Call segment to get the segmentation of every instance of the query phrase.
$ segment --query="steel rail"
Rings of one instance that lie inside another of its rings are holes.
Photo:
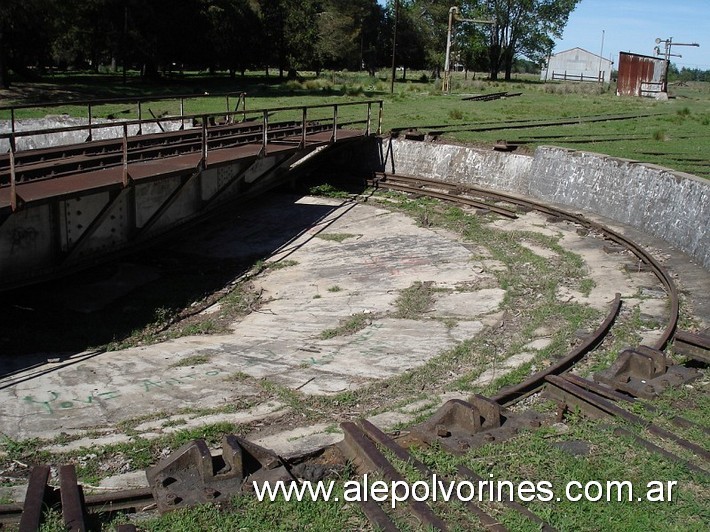
[[[605,319],[594,332],[587,336],[581,344],[560,360],[544,369],[532,375],[520,383],[504,389],[490,399],[502,405],[510,405],[526,397],[543,386],[546,378],[551,375],[555,375],[568,370],[588,353],[601,343],[613,324],[621,308],[621,295],[617,292],[611,306],[610,311]]]
[[[342,422],[341,427],[345,435],[343,444],[353,456],[359,458],[367,469],[380,472],[390,482],[404,483],[405,479],[378,449],[373,441],[368,438],[363,430],[353,422]],[[434,513],[428,505],[418,500],[412,500],[407,502],[409,509],[417,518],[425,528],[443,531],[449,529],[442,519]]]
[[[404,183],[409,183],[409,180],[399,180],[397,176],[378,174],[379,178],[372,180],[374,188],[386,188],[398,191],[416,193],[421,192],[428,196],[449,202],[460,203],[479,209],[485,209],[510,219],[514,219],[518,218],[517,213],[509,209],[479,201],[458,195],[454,195],[418,188],[414,188]],[[441,182],[433,184],[421,180],[422,186],[442,186]],[[445,184],[444,186],[452,187],[452,184]]]
[[[49,466],[36,466],[32,470],[26,496],[23,504],[12,504],[0,505],[0,528],[11,525],[19,525],[19,531],[38,531],[44,509],[57,503],[64,497],[70,497],[66,503],[62,502],[62,513],[65,514],[65,504],[68,511],[65,515],[77,520],[81,514],[85,517],[101,513],[128,512],[138,512],[153,508],[155,503],[152,491],[148,488],[137,488],[108,493],[78,496],[76,477],[69,469],[59,469],[64,472],[58,497],[55,489],[48,485]],[[62,466],[62,468],[73,468],[73,466]]]
[[[620,392],[607,386],[598,383],[570,373],[566,373],[562,377],[569,382],[609,400],[622,404],[637,405],[650,413],[655,413],[659,410],[651,404]],[[679,428],[699,430],[710,436],[710,429],[679,416],[673,416],[667,420]]]
[[[675,334],[673,347],[675,352],[689,357],[693,359],[706,364],[710,363],[710,335],[701,333],[693,333],[679,329]]]
[[[601,396],[583,388],[559,376],[549,374],[544,380],[563,391],[574,396],[598,410],[613,417],[619,418],[630,423],[643,428],[652,434],[675,444],[691,452],[706,461],[710,463],[710,453],[700,446],[681,437],[622,408]]]
[[[679,315],[679,298],[677,289],[671,277],[662,265],[640,246],[628,238],[602,224],[590,220],[581,214],[572,214],[563,210],[536,201],[486,189],[472,185],[460,184],[463,190],[471,194],[480,194],[481,196],[535,210],[582,226],[602,234],[606,238],[623,246],[630,250],[640,261],[648,266],[663,286],[670,299],[670,308],[668,322],[662,334],[652,347],[659,350],[665,349],[674,335],[677,326]],[[405,179],[425,181],[433,184],[438,183],[451,185],[451,182],[394,174],[399,179]]]
[[[425,464],[413,456],[404,448],[369,421],[362,419],[360,424],[365,433],[378,444],[392,453],[400,460],[410,464],[425,476],[431,477],[433,473]],[[523,506],[514,501],[504,499],[500,503],[516,511],[539,526],[542,531],[549,532],[554,532],[554,528]],[[471,501],[464,505],[480,519],[481,523],[488,530],[505,530],[500,522]],[[461,474],[477,482],[484,480],[469,469],[460,469]],[[446,481],[445,476],[440,477]]]

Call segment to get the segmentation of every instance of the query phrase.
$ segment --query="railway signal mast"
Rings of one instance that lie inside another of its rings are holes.
[[[678,43],[672,42],[672,37],[666,39],[656,38],[655,42],[657,46],[654,49],[657,56],[663,55],[667,61],[671,57],[683,57],[679,54],[675,54],[671,53],[672,46],[686,46],[697,47],[701,46],[697,43]],[[665,50],[662,54],[659,44],[664,43]]]
[[[668,63],[670,57],[682,57],[682,54],[675,54],[671,53],[672,46],[686,46],[697,47],[701,46],[697,43],[674,43],[671,36],[667,39],[656,38],[655,42],[657,46],[654,49],[657,56],[663,55]],[[667,88],[668,82],[668,67],[665,74],[665,85]],[[663,53],[661,53],[660,44],[663,43],[665,49]]]

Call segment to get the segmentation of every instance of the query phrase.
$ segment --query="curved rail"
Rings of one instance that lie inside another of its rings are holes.
[[[516,385],[504,389],[490,399],[502,405],[509,405],[522,399],[544,385],[546,377],[550,375],[557,375],[569,369],[578,361],[602,342],[617,317],[621,307],[621,295],[617,293],[606,318],[594,332],[585,339],[583,343],[573,350],[567,355],[554,364],[532,375],[524,381]]]
[[[602,225],[545,205],[503,194],[476,188],[456,186],[453,195],[424,188],[449,189],[453,184],[429,179],[380,174],[376,185],[403,191],[424,194],[449,201],[462,203],[495,211],[492,207],[503,209],[506,213],[515,215],[514,211],[461,196],[461,192],[480,195],[538,211],[580,224],[603,234],[608,238],[627,247],[644,263],[648,264],[665,287],[671,299],[671,321],[657,345],[665,345],[675,330],[678,312],[677,292],[674,284],[666,272],[648,253],[631,241]],[[519,384],[503,390],[491,399],[501,405],[509,405],[528,395],[547,382],[572,389],[576,393],[616,416],[638,424],[639,419],[608,402],[576,390],[583,381],[571,377],[569,381],[555,376],[566,371],[602,341],[612,326],[621,308],[621,295],[616,293],[607,317],[580,345],[559,361],[542,371],[538,372]],[[345,442],[357,456],[363,456],[390,475],[397,475],[384,455],[376,449],[375,443],[387,449],[401,460],[407,462],[427,476],[432,472],[397,443],[367,421],[361,421],[360,426],[347,422],[341,425],[346,435]],[[86,496],[83,508],[90,512],[132,510],[151,505],[154,499],[150,490],[144,488],[100,495]],[[660,428],[654,429],[656,434],[674,441],[707,460],[709,453],[699,446],[681,439]],[[18,522],[23,509],[18,505],[0,505],[0,524]],[[371,521],[388,530],[396,529],[378,507],[367,507],[363,509]],[[484,526],[493,529],[504,530],[497,520],[478,507],[469,507]],[[416,507],[423,521],[438,529],[444,529],[445,525],[427,507]],[[552,530],[551,526],[518,504],[502,501],[537,524],[544,530]],[[674,455],[645,441],[651,450],[677,460]],[[466,477],[473,477],[476,473],[458,470]]]
[[[599,223],[590,220],[581,214],[574,214],[531,200],[470,185],[456,183],[463,191],[491,199],[495,201],[500,201],[539,211],[548,215],[572,222],[602,234],[607,238],[627,248],[636,256],[638,260],[647,265],[662,284],[670,299],[670,309],[668,322],[661,336],[652,347],[659,350],[664,350],[676,331],[679,314],[679,301],[678,292],[675,284],[665,268],[639,245],[615,231]],[[385,173],[379,173],[375,176],[381,180],[393,179],[400,182],[427,183],[433,186],[438,185],[450,185],[454,183],[427,178]]]
[[[424,186],[435,187],[438,185],[451,188],[451,184],[416,178],[412,178],[411,182],[416,182],[419,186],[421,191],[430,197],[433,197],[445,201],[464,204],[473,207],[481,209],[486,209],[508,218],[515,219],[518,217],[516,211],[458,195],[454,196],[449,193],[423,189]],[[412,192],[411,186],[402,182],[398,183],[396,179],[392,179],[392,177],[382,176],[384,177],[373,179],[375,188],[387,188],[393,190],[405,192]]]

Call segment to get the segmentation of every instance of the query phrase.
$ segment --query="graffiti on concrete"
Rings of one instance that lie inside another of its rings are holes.
[[[59,411],[75,409],[89,405],[97,405],[103,402],[118,398],[125,394],[129,395],[140,391],[150,393],[161,390],[182,386],[206,377],[211,377],[221,374],[221,369],[211,369],[203,372],[198,372],[166,379],[155,378],[151,379],[142,379],[131,385],[131,389],[121,391],[117,390],[97,391],[85,397],[78,397],[74,394],[64,394],[60,391],[49,390],[40,396],[36,397],[32,395],[24,396],[23,401],[29,405],[33,405],[41,411],[50,414],[54,414]]]

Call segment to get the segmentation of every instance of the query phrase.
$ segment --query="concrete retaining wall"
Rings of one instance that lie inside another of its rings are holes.
[[[455,182],[463,182],[524,195],[529,197],[570,207],[574,210],[592,212],[631,226],[665,240],[675,247],[694,257],[705,269],[710,269],[710,181],[657,166],[603,155],[554,147],[539,147],[532,156],[481,150],[469,147],[393,139],[384,141],[385,170],[403,174],[418,175]]]

